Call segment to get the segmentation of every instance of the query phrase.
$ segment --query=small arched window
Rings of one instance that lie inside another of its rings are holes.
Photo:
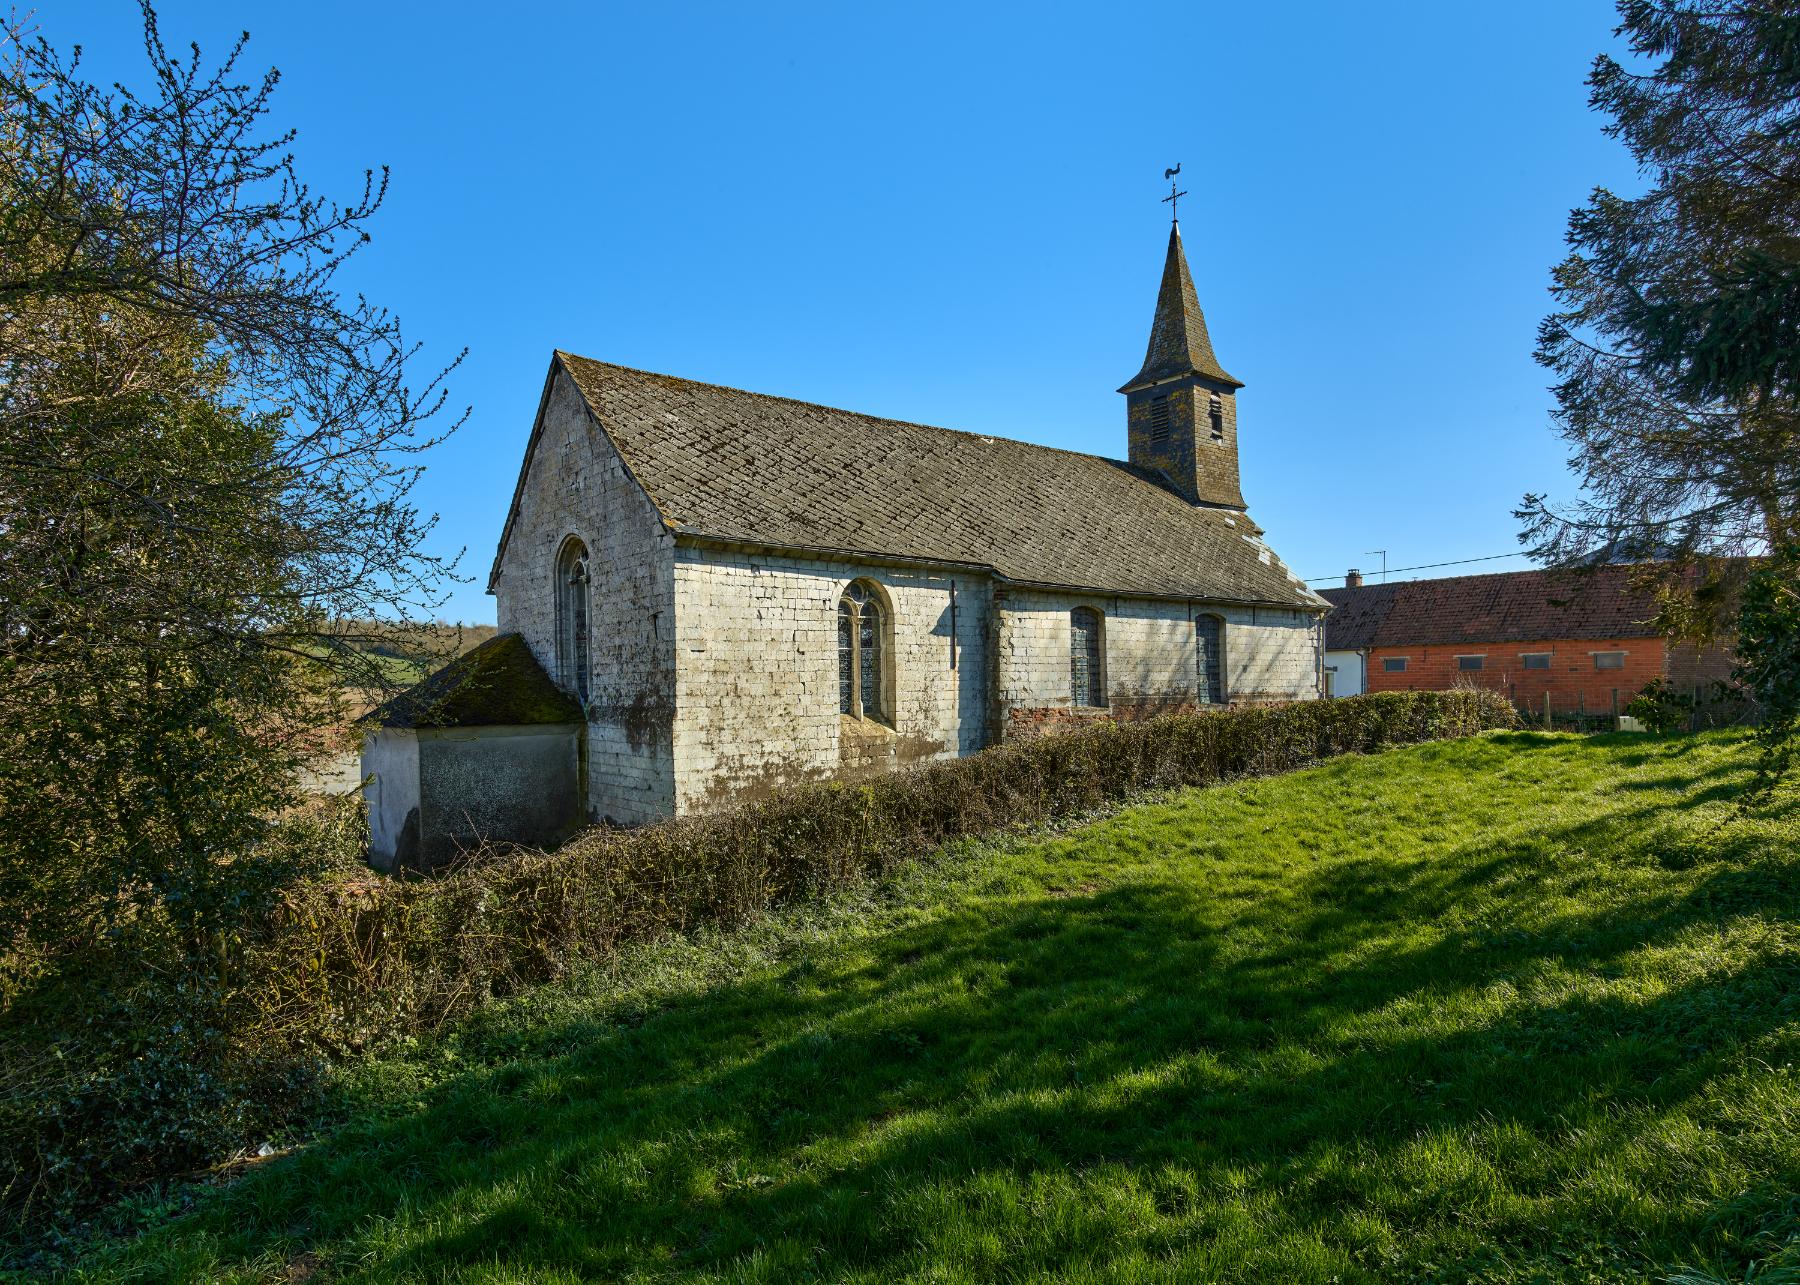
[[[1195,619],[1197,699],[1200,704],[1224,704],[1226,699],[1223,674],[1224,624],[1220,617],[1212,615],[1198,615]]]
[[[1073,609],[1070,616],[1071,634],[1070,664],[1071,680],[1071,703],[1078,707],[1103,707],[1106,703],[1103,667],[1102,619],[1098,611],[1086,606]]]
[[[564,545],[558,557],[556,575],[557,659],[560,681],[585,707],[591,695],[591,671],[590,570],[587,549],[579,539],[571,538]]]
[[[1211,438],[1216,442],[1222,442],[1224,435],[1224,423],[1222,398],[1216,392],[1209,397],[1208,414]]]
[[[893,715],[884,661],[888,642],[889,619],[880,599],[868,584],[852,582],[838,602],[839,705],[841,714],[892,724]]]

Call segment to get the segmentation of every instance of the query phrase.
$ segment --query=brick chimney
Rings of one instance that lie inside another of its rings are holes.
[[[1362,573],[1357,569],[1350,569],[1345,578],[1345,588],[1354,588],[1361,587],[1363,583]]]

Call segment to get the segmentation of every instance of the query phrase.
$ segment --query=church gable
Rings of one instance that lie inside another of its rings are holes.
[[[667,813],[672,792],[671,748],[674,690],[673,538],[564,369],[553,364],[540,402],[490,580],[500,628],[520,634],[546,672],[585,711],[590,798],[605,801],[600,814],[633,823]]]
[[[658,530],[663,526],[659,513],[602,427],[564,365],[553,359],[542,391],[488,579],[488,592],[497,594],[504,570],[529,564],[511,559],[515,537],[528,538],[549,520],[566,522],[583,516],[597,517],[608,497],[616,503],[635,492],[636,516]]]

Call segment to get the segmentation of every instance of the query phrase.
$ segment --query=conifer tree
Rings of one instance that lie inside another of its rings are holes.
[[[1781,547],[1800,535],[1800,136],[1800,10],[1783,0],[1621,0],[1619,32],[1634,55],[1631,65],[1602,54],[1589,77],[1592,106],[1611,117],[1606,131],[1626,144],[1648,184],[1637,196],[1598,189],[1570,220],[1571,253],[1553,273],[1557,309],[1541,326],[1537,356],[1556,376],[1557,415],[1583,495],[1566,507],[1529,494],[1520,510],[1524,540],[1539,558],[1556,565],[1661,559],[1665,626],[1698,637],[1720,626],[1746,565],[1741,558]]]
[[[1606,131],[1626,144],[1648,184],[1634,197],[1599,189],[1570,219],[1571,253],[1553,273],[1558,309],[1541,325],[1537,358],[1556,374],[1557,415],[1584,495],[1568,508],[1529,494],[1520,510],[1524,540],[1539,558],[1564,567],[1622,560],[1649,564],[1639,575],[1661,589],[1661,623],[1669,634],[1705,641],[1737,631],[1738,677],[1758,700],[1763,716],[1761,794],[1793,764],[1795,743],[1800,585],[1800,7],[1787,0],[1619,0],[1620,27],[1635,61],[1631,66],[1602,54],[1590,74],[1591,104],[1611,118]]]

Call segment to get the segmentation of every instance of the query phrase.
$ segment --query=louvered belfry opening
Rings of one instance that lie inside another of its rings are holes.
[[[1071,613],[1071,648],[1070,655],[1071,677],[1071,703],[1076,707],[1095,708],[1105,706],[1102,635],[1102,621],[1098,612],[1089,607],[1077,607]]]
[[[1172,420],[1169,399],[1166,395],[1152,397],[1150,404],[1150,434],[1152,445],[1164,448],[1169,442]]]

